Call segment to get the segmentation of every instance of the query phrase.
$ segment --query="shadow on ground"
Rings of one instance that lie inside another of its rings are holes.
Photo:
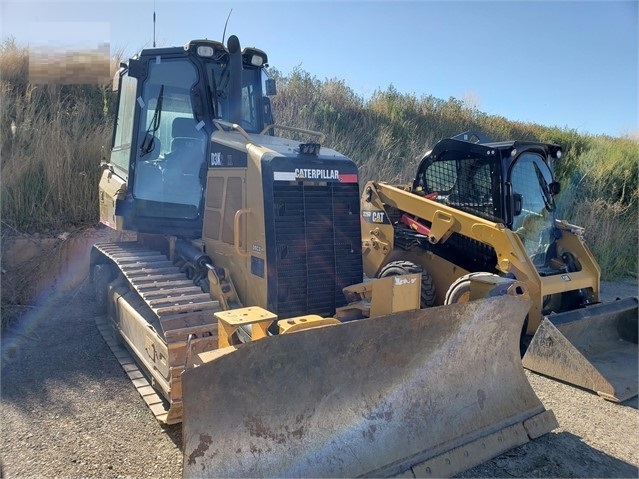
[[[95,318],[98,313],[90,288],[83,284],[71,293],[52,293],[41,299],[33,306],[28,308],[2,332],[1,357],[2,362],[0,392],[2,402],[22,410],[27,414],[56,414],[60,419],[75,418],[88,412],[82,409],[82,397],[88,394],[101,396],[99,402],[106,418],[113,413],[110,409],[128,407],[127,401],[132,402],[134,406],[152,417],[123,370],[102,338],[95,324]],[[179,425],[162,427],[163,432],[179,447],[181,447],[181,429]]]
[[[593,448],[584,442],[576,435],[566,432],[547,434],[531,442],[513,449],[493,459],[454,477],[470,478],[474,477],[497,478],[527,477],[548,478],[637,478],[639,473],[637,466],[625,462]]]

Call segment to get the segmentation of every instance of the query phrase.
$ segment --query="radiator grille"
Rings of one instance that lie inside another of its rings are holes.
[[[276,253],[275,265],[277,284],[276,312],[281,319],[306,314],[316,314],[327,316],[334,314],[335,308],[346,304],[342,290],[347,285],[362,282],[361,238],[359,212],[359,190],[357,184],[330,183],[326,184],[299,183],[291,184],[274,184],[274,222]]]

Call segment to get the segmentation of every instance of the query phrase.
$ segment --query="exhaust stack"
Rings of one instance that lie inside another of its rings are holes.
[[[242,57],[240,43],[237,36],[233,35],[228,38],[227,47],[230,54],[229,59],[229,102],[230,112],[229,119],[231,123],[241,123],[241,115],[242,73]]]

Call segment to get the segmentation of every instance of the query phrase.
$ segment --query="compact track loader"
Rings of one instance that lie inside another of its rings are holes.
[[[364,186],[361,203],[364,273],[370,277],[422,272],[422,307],[454,304],[481,296],[481,282],[493,278],[512,278],[526,285],[533,302],[520,337],[524,368],[594,391],[607,400],[621,402],[638,394],[637,347],[637,297],[632,297],[604,304],[599,301],[600,268],[585,242],[583,229],[555,217],[555,197],[561,189],[553,176],[552,162],[561,158],[561,149],[558,145],[521,141],[491,142],[480,134],[469,132],[439,142],[422,158],[413,184],[394,186],[381,182],[370,182]]]
[[[421,274],[417,273],[363,282],[358,171],[352,160],[322,145],[321,133],[273,124],[269,95],[275,94],[275,84],[265,76],[267,54],[255,48],[242,48],[234,35],[226,45],[212,40],[194,40],[182,48],[148,48],[122,66],[115,79],[119,100],[110,162],[104,163],[99,192],[101,221],[116,230],[137,232],[137,240],[95,245],[90,256],[97,301],[108,313],[97,321],[100,331],[159,422],[183,424],[184,476],[339,476],[415,474],[452,475],[557,427],[552,411],[546,411],[526,380],[519,358],[517,339],[531,302],[525,285],[509,278],[485,284],[481,301],[420,311]],[[275,129],[297,139],[273,136]]]

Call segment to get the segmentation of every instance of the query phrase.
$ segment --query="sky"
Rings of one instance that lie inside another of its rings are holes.
[[[190,39],[207,38],[220,41],[230,11],[225,39],[234,33],[243,45],[263,49],[269,56],[269,65],[286,75],[298,67],[320,80],[340,79],[359,96],[367,100],[376,90],[385,90],[391,85],[400,93],[448,99],[452,96],[486,113],[513,120],[570,129],[585,134],[629,135],[639,133],[638,90],[639,1],[485,1],[481,0],[451,1],[352,1],[332,0],[310,1],[269,1],[87,0],[75,2],[24,0],[0,0],[0,35],[32,49],[48,46],[60,49],[93,48],[108,41],[112,53],[122,50],[127,57],[153,44],[153,11],[156,15],[155,34],[157,46],[185,45]]]

